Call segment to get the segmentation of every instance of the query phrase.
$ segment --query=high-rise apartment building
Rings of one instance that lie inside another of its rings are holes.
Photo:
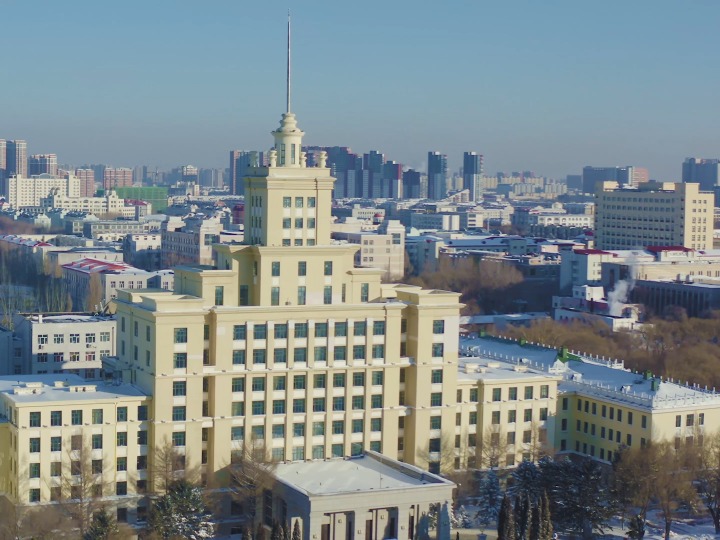
[[[480,179],[483,173],[483,155],[473,152],[465,152],[463,155],[463,189],[470,190],[470,201],[477,201],[481,196],[482,189],[480,183]]]
[[[429,199],[438,200],[445,198],[447,194],[447,156],[438,152],[428,152],[428,193],[427,195]]]
[[[229,180],[231,193],[235,195],[244,195],[244,178],[249,168],[253,166],[262,165],[264,161],[264,157],[263,152],[251,151],[231,150],[230,155]]]
[[[403,169],[402,164],[389,160],[383,166],[383,183],[382,196],[389,198],[403,198]]]
[[[133,170],[130,168],[122,168],[106,167],[103,172],[103,186],[105,190],[110,190],[119,187],[129,187],[133,185]]]
[[[403,181],[403,197],[409,199],[423,198],[425,195],[422,188],[422,180],[420,172],[412,169],[409,169],[403,172],[402,183]]]
[[[6,162],[7,152],[7,141],[4,139],[0,139],[0,181],[5,177],[7,166]]]
[[[713,221],[714,197],[712,193],[701,192],[697,183],[669,183],[649,182],[634,188],[622,188],[615,182],[604,182],[596,194],[595,240],[597,249],[632,249],[650,246],[683,246],[687,248],[701,250],[713,249]]]
[[[47,174],[57,177],[58,171],[57,154],[33,154],[28,160],[29,176]]]
[[[597,167],[587,166],[583,168],[582,181],[582,185],[584,193],[595,193],[598,183],[609,181],[613,181],[618,183],[620,187],[631,186],[635,186],[649,181],[649,174],[647,169],[633,166],[617,167]]]
[[[75,175],[80,182],[80,197],[92,197],[95,192],[95,177],[94,170],[89,168],[75,169]]]
[[[6,176],[8,177],[14,175],[24,177],[28,177],[27,158],[27,143],[23,140],[8,140],[6,143]]]
[[[689,183],[696,183],[700,184],[700,189],[704,191],[713,191],[716,187],[720,186],[720,159],[686,158],[682,165],[682,182]]]

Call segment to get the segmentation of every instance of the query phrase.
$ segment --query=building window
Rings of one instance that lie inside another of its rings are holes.
[[[533,393],[534,387],[530,386],[526,386],[524,390],[524,399],[529,400],[529,399],[533,399]]]
[[[492,389],[492,401],[497,402],[501,401],[501,388],[496,388]]]
[[[298,286],[298,299],[297,301],[298,305],[305,305],[306,303],[306,287],[304,286]]]
[[[293,413],[305,413],[306,411],[306,400],[301,398],[298,398],[293,400]]]
[[[232,402],[231,405],[231,415],[233,416],[237,416],[241,417],[245,415],[245,403],[243,402]]]
[[[325,261],[324,264],[324,275],[327,276],[332,276],[333,272],[333,262],[331,261]]]
[[[334,349],[334,360],[339,361],[346,361],[347,351],[345,346],[335,346]]]
[[[82,425],[83,421],[83,411],[81,410],[72,410],[71,413],[71,424],[74,425]]]
[[[274,350],[274,363],[278,364],[282,364],[286,363],[287,359],[287,349],[285,348],[277,348],[275,349]]]
[[[294,362],[300,363],[304,363],[307,362],[307,348],[303,347],[296,347],[294,350],[293,359],[294,357]]]
[[[187,366],[187,354],[185,353],[174,353],[174,365],[175,369],[185,369]]]
[[[39,412],[30,412],[29,415],[29,423],[30,427],[40,427],[41,423],[41,413]]]
[[[280,275],[280,262],[278,261],[272,261],[271,266],[271,275],[274,277],[279,277]]]
[[[233,365],[244,365],[246,362],[246,351],[244,350],[233,350],[232,355],[232,359]]]
[[[187,390],[185,381],[173,381],[173,396],[185,396]]]
[[[292,198],[290,197],[283,197],[283,207],[286,208],[291,208],[292,204]]]
[[[444,344],[440,343],[433,343],[432,346],[432,356],[435,357],[442,357],[444,353]]]
[[[258,365],[265,364],[266,362],[266,350],[264,349],[255,349],[253,352],[253,363]]]
[[[541,385],[540,388],[540,397],[543,398],[548,398],[549,396],[549,385]]]
[[[278,287],[273,286],[272,288],[271,286],[271,305],[274,306],[278,306],[280,301],[280,288]]]
[[[436,334],[444,334],[445,330],[445,321],[443,320],[434,320],[433,323],[433,333]]]
[[[324,412],[325,410],[325,398],[313,398],[313,412]]]
[[[430,394],[430,405],[433,406],[441,406],[442,404],[442,393],[440,392],[435,392]]]
[[[369,300],[369,284],[367,283],[362,283],[361,286],[361,299],[360,297],[361,302],[368,302]]]
[[[334,326],[334,333],[336,337],[343,337],[347,336],[347,323],[345,322],[336,322]]]
[[[386,325],[385,321],[374,321],[373,324],[373,335],[385,335],[386,329]]]
[[[364,345],[354,345],[353,348],[353,359],[356,360],[361,360],[365,359],[366,355],[366,349]]]
[[[323,293],[323,303],[327,305],[333,304],[332,303],[332,287],[333,286],[329,285],[328,286],[324,286]]]
[[[62,440],[60,436],[54,436],[52,437],[51,438],[51,452],[54,452],[61,451]]]
[[[293,380],[293,388],[297,390],[299,389],[301,390],[306,388],[306,376],[304,375],[294,375]]]
[[[255,340],[263,340],[267,338],[267,324],[255,324],[253,328],[253,336]]]
[[[281,323],[283,324],[275,324],[274,327],[274,335],[275,339],[283,339],[287,338],[288,329],[288,325],[285,323]]]
[[[172,421],[186,421],[186,410],[185,406],[173,406],[172,411]]]
[[[244,392],[245,388],[245,379],[242,377],[237,377],[232,379],[232,384],[231,386],[232,392]]]
[[[174,342],[177,343],[187,343],[188,336],[187,333],[187,328],[175,328],[174,331]]]
[[[101,434],[93,434],[91,437],[91,443],[92,449],[102,449],[103,447],[103,435]]]
[[[101,409],[93,409],[92,412],[92,423],[95,424],[102,424],[103,422],[103,410]]]
[[[233,340],[246,340],[246,335],[247,327],[244,323],[243,325],[234,325],[233,328]]]

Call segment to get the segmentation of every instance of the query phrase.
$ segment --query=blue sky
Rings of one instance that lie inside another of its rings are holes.
[[[189,163],[199,166],[225,166],[229,149],[267,149],[284,106],[285,18],[289,6],[293,13],[293,105],[308,144],[351,146],[356,153],[376,149],[411,167],[424,167],[429,149],[447,152],[452,169],[459,166],[464,149],[483,152],[488,172],[530,169],[556,177],[579,172],[584,164],[648,166],[653,178],[678,180],[682,160],[687,156],[720,157],[720,72],[718,64],[720,5],[716,0],[668,1],[659,0],[443,2],[393,0],[275,2],[154,0],[86,1],[0,0],[0,29],[4,58],[0,74],[0,138],[27,138],[30,153],[55,152],[66,163],[96,162],[124,166],[144,164],[168,167]]]

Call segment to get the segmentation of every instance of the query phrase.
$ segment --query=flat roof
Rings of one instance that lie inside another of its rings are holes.
[[[65,401],[92,401],[96,402],[108,400],[112,401],[123,398],[144,398],[149,397],[138,388],[128,383],[116,384],[100,380],[96,381],[87,380],[77,375],[69,374],[39,374],[34,375],[16,375],[0,377],[0,392],[9,400],[19,404]]]
[[[357,457],[279,463],[273,474],[282,482],[311,496],[321,496],[345,494],[353,494],[364,492],[368,495],[373,491],[401,490],[429,485],[446,486],[454,486],[452,482],[413,466],[386,457],[370,450]]]
[[[616,359],[605,359],[579,353],[574,353],[578,359],[572,359],[565,362],[558,360],[558,353],[556,349],[537,344],[520,345],[517,341],[485,337],[466,338],[460,337],[460,353],[471,358],[460,358],[466,363],[472,358],[486,359],[513,364],[523,363],[530,368],[561,376],[559,388],[562,392],[579,391],[633,404],[643,407],[658,408],[668,408],[688,406],[696,406],[703,403],[720,403],[720,394],[697,386],[681,384],[676,381],[651,377],[646,379],[642,373],[636,373],[624,368],[624,363]]]

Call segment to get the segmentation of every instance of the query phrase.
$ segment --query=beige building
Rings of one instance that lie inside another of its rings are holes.
[[[698,183],[669,183],[647,182],[636,187],[620,188],[616,182],[602,182],[596,194],[595,247],[602,250],[642,248],[648,246],[680,246],[699,250],[712,249],[714,196],[711,192],[700,192]]]
[[[80,180],[71,174],[64,177],[43,174],[28,178],[20,176],[13,176],[8,178],[0,179],[0,195],[4,197],[8,205],[14,209],[21,209],[25,207],[39,207],[43,198],[48,197],[55,189],[59,195],[74,198],[80,197]]]
[[[12,376],[0,379],[0,453],[0,489],[6,501],[16,506],[20,513],[34,504],[67,502],[86,503],[92,499],[103,498],[111,508],[116,508],[120,521],[145,519],[146,507],[142,504],[138,512],[138,501],[147,488],[148,450],[150,427],[147,421],[151,400],[136,387],[128,384],[94,384],[74,375],[53,375]],[[57,507],[52,505],[46,507],[50,513]]]
[[[334,224],[332,236],[335,240],[342,241],[361,246],[355,255],[355,265],[361,267],[376,268],[384,271],[383,279],[387,281],[400,279],[404,275],[405,253],[405,228],[396,220],[385,220],[377,227],[372,226],[374,230],[361,230],[362,226],[360,222],[352,223]]]
[[[118,197],[114,191],[108,192],[105,196],[99,197],[72,197],[61,194],[59,188],[54,188],[49,195],[41,199],[40,206],[46,209],[56,208],[60,208],[75,212],[79,212],[88,213],[100,216],[109,214],[132,219],[136,218],[136,206],[125,205],[125,200]]]

